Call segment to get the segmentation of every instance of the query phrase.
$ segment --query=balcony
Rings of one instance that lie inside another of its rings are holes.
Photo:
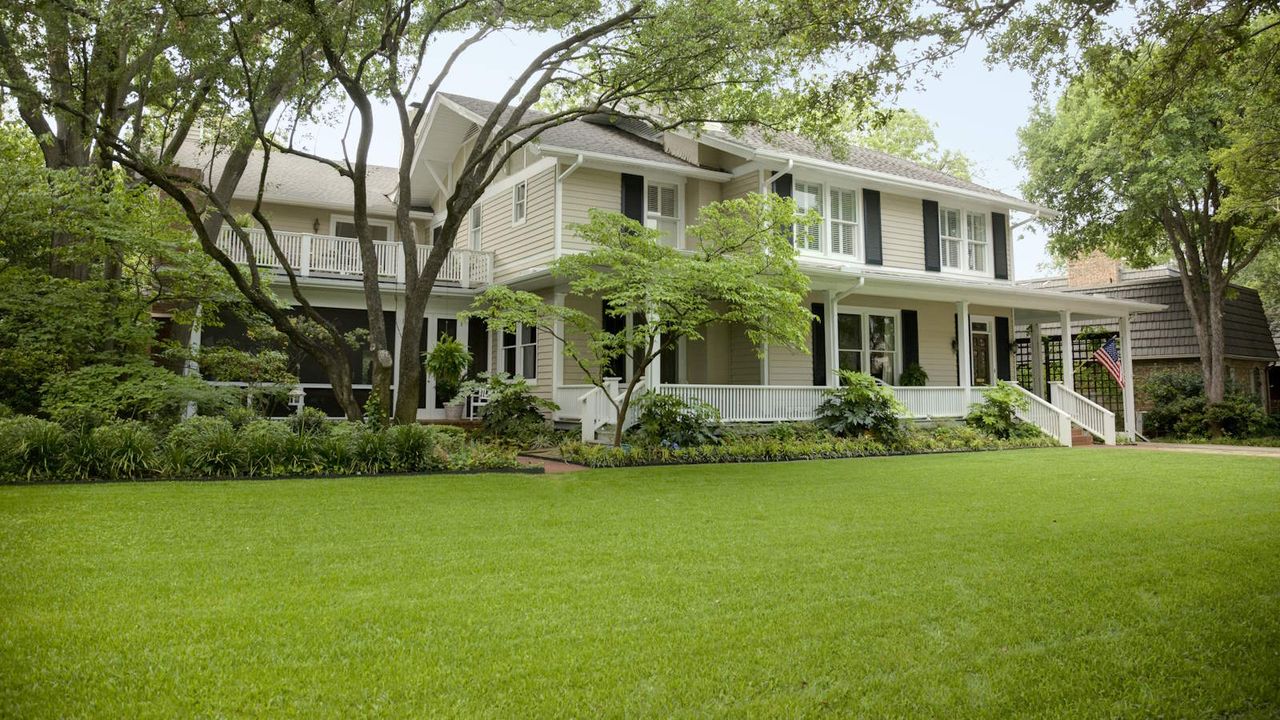
[[[303,233],[276,232],[275,237],[292,270],[300,277],[317,277],[361,279],[361,260],[358,242],[353,238]],[[465,288],[483,288],[492,282],[493,257],[491,253],[454,248],[448,256],[437,277],[437,282]],[[403,255],[399,243],[390,241],[374,241],[379,279],[389,282],[404,283]],[[254,256],[260,267],[278,269],[281,265],[262,230],[250,228],[247,232]],[[231,228],[223,227],[216,245],[234,262],[247,265],[248,259],[245,247]],[[431,247],[423,244],[417,254],[419,270],[425,263]]]

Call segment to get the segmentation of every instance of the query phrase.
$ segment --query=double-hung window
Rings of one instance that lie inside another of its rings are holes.
[[[984,213],[942,207],[939,212],[939,225],[941,260],[942,267],[952,269],[985,274],[989,272],[988,254],[989,250],[987,219]]]
[[[793,199],[800,213],[805,213],[813,209],[819,216],[823,216],[823,189],[820,184],[797,181],[793,183]],[[821,251],[821,233],[823,222],[820,218],[811,223],[796,223],[794,230],[794,243],[797,249],[816,251]]]
[[[527,185],[524,181],[513,186],[513,209],[512,220],[513,224],[519,224],[524,222],[526,216],[527,194]]]
[[[857,196],[854,190],[831,187],[830,192],[830,236],[832,253],[850,256],[858,256],[858,237]]]
[[[662,233],[661,243],[674,247],[678,244],[680,219],[679,186],[672,184],[648,183],[646,190],[646,226],[658,230]]]
[[[502,351],[503,371],[517,377],[522,377],[533,380],[537,378],[537,328],[519,324],[514,332],[502,332]]]
[[[482,221],[481,214],[481,206],[478,204],[472,207],[470,214],[469,225],[470,247],[474,250],[481,250],[481,225]]]
[[[838,365],[841,370],[866,373],[888,384],[895,383],[898,363],[897,324],[897,312],[889,311],[866,310],[855,312],[841,312],[838,317],[837,331],[838,349]]]

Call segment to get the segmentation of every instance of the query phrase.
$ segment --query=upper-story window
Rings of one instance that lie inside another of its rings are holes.
[[[646,188],[646,226],[661,231],[663,244],[677,246],[680,223],[680,208],[678,186],[673,184],[657,183],[649,182]]]
[[[819,216],[823,215],[823,190],[820,184],[798,181],[794,181],[793,186],[793,199],[802,214],[814,209]],[[821,251],[822,243],[822,231],[823,221],[820,219],[812,223],[797,223],[794,229],[795,246],[799,249]]]
[[[939,228],[940,234],[941,265],[945,268],[987,274],[989,265],[988,260],[989,245],[986,214],[950,208],[940,208]]]
[[[349,218],[339,218],[335,217],[331,228],[333,236],[348,238],[357,238],[355,221]],[[370,221],[369,226],[371,237],[375,242],[391,240],[391,224],[384,221]]]
[[[858,233],[857,196],[855,191],[833,187],[830,190],[830,249],[832,253],[857,257],[859,248]]]
[[[481,206],[477,203],[470,212],[469,219],[469,227],[470,247],[475,250],[481,250],[481,231],[482,225]]]
[[[526,217],[527,205],[527,183],[522,182],[517,184],[513,188],[513,209],[512,220],[513,224],[523,223]]]

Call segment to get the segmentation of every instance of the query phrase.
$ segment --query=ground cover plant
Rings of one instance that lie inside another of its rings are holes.
[[[461,477],[0,487],[0,710],[16,717],[367,716],[406,717],[696,716],[701,717],[1276,717],[1280,702],[1280,471],[1273,459],[1091,449],[596,471],[563,476],[483,475]]]

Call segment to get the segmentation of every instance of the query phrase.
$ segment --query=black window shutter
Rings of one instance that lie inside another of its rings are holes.
[[[939,226],[939,207],[936,201],[925,200],[922,202],[923,212],[924,245],[925,270],[939,272],[941,268]]]
[[[811,324],[811,338],[813,381],[814,386],[825,386],[827,383],[825,319],[825,307],[823,303],[811,303],[811,312],[815,316]]]
[[[607,301],[602,301],[602,307],[601,330],[613,334],[625,332],[626,328],[626,317],[610,314]],[[609,365],[605,370],[605,375],[611,377],[626,378],[626,354],[621,354],[611,360]]]
[[[788,198],[793,197],[793,178],[791,174],[787,173],[780,176],[774,181],[772,189],[773,193],[779,196]]]
[[[863,203],[865,223],[865,263],[873,265],[883,265],[880,196],[879,191],[863,189]]]
[[[1008,260],[1008,245],[1006,219],[1005,214],[992,212],[991,217],[993,232],[994,277],[998,279],[1009,279]]]
[[[956,335],[953,341],[953,347],[955,354],[955,363],[957,383],[959,385],[963,385],[963,382],[960,377],[960,369],[959,354],[960,348],[959,337],[960,327],[958,314],[953,314],[956,331]]]
[[[1011,344],[1010,339],[1010,325],[1009,318],[998,316],[995,319],[995,328],[996,334],[995,343],[997,374],[997,379],[1008,381],[1012,380],[1010,357]]]
[[[918,327],[917,310],[901,310],[903,354],[903,369],[919,362]]]
[[[644,202],[645,198],[644,176],[622,173],[621,178],[621,209],[624,216],[637,222],[643,223],[645,210]]]

